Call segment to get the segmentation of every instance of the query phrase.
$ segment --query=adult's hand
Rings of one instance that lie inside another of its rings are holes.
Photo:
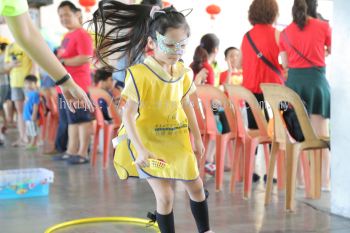
[[[64,84],[60,85],[61,90],[64,97],[67,103],[67,105],[70,111],[75,112],[75,110],[80,108],[87,109],[92,112],[94,111],[94,107],[87,95],[82,88],[80,88],[72,79],[68,79]]]

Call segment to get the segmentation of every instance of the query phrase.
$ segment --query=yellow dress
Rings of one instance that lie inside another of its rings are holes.
[[[133,100],[139,104],[138,115],[136,122],[137,131],[144,146],[158,159],[163,160],[170,165],[165,168],[157,170],[146,168],[139,169],[131,163],[136,159],[138,155],[131,142],[127,137],[125,128],[122,126],[117,137],[124,138],[117,146],[115,152],[114,165],[121,180],[129,177],[174,179],[188,181],[197,179],[199,175],[196,158],[191,146],[188,125],[188,120],[181,104],[182,99],[195,91],[192,78],[189,71],[179,62],[173,66],[173,76],[164,71],[162,67],[151,57],[148,57],[143,64],[134,65],[128,69],[125,85],[122,95],[124,98]]]

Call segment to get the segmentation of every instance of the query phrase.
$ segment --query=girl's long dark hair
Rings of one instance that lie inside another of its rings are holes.
[[[304,29],[307,23],[307,17],[310,16],[316,18],[317,18],[317,12],[318,0],[294,0],[294,4],[292,9],[293,21],[293,22],[297,24],[300,30]]]
[[[151,19],[150,13],[152,9],[152,6],[139,4],[129,5],[113,0],[104,0],[99,2],[98,10],[95,11],[91,23],[93,24],[95,33],[96,55],[97,59],[103,64],[113,70],[117,70],[109,65],[108,58],[112,57],[117,60],[124,56],[127,56],[127,65],[120,70],[126,69],[129,66],[136,63],[141,56],[143,55],[149,36],[156,41],[156,31],[163,35],[165,34],[168,28],[176,28],[185,27],[189,37],[190,31],[184,15],[176,10],[173,6],[162,9],[163,13],[157,11]]]
[[[203,47],[199,46],[195,49],[195,50],[193,58],[193,63],[192,61],[191,67],[194,73],[197,74],[203,67],[203,63],[207,61],[209,56],[207,52]]]

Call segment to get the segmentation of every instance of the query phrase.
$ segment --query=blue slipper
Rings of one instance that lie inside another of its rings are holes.
[[[78,155],[72,155],[67,161],[69,164],[74,165],[85,164],[90,162],[88,158],[86,157],[85,157]]]

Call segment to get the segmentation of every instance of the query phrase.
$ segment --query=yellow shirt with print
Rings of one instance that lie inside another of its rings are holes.
[[[27,0],[0,0],[0,15],[7,16],[17,16],[23,14],[23,13],[28,11],[28,5]]]
[[[13,88],[22,88],[24,85],[24,80],[27,75],[31,74],[33,68],[33,64],[31,59],[18,44],[14,43],[8,46],[7,47],[5,53],[5,61],[6,63],[10,62],[14,60],[16,60],[21,64],[17,67],[13,68],[10,72],[10,86]]]

